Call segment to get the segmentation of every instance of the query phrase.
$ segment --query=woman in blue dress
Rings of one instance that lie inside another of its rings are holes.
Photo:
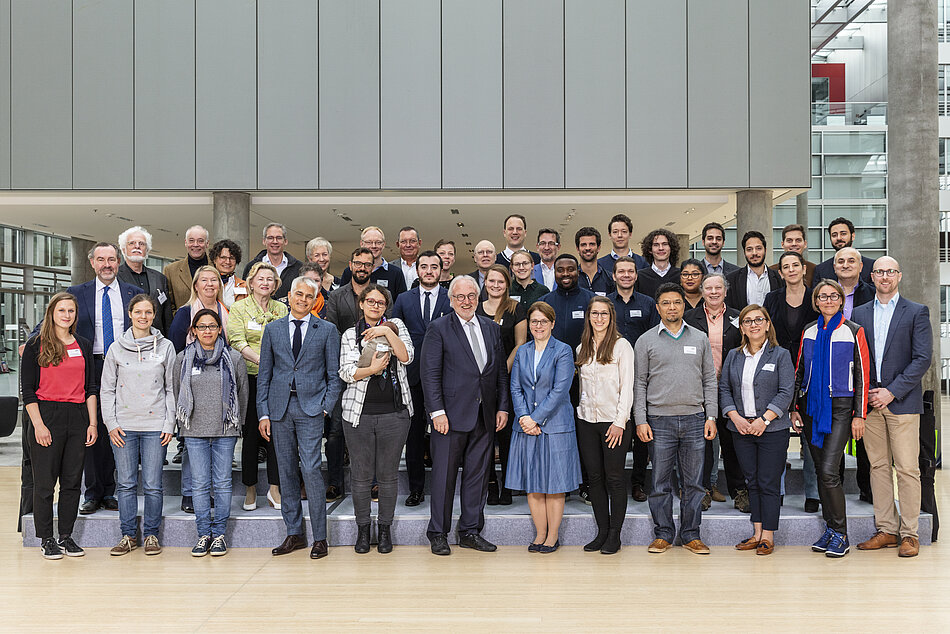
[[[559,546],[558,533],[563,514],[566,493],[576,489],[582,481],[573,414],[569,393],[574,374],[573,356],[570,346],[551,337],[556,313],[548,303],[538,301],[528,309],[529,327],[534,340],[518,347],[512,368],[510,382],[515,421],[510,448],[506,487],[526,491],[530,510],[536,530],[536,538],[528,548],[530,552],[553,553]]]

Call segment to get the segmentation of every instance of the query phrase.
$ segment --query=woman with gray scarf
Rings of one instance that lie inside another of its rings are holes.
[[[232,489],[231,475],[233,454],[243,423],[248,399],[248,385],[246,367],[240,355],[226,344],[222,336],[222,321],[215,310],[201,309],[192,318],[191,333],[196,339],[177,355],[174,372],[174,386],[177,397],[176,418],[191,461],[192,481],[198,540],[192,551],[192,556],[199,557],[209,554],[220,557],[228,552],[224,535],[229,517]],[[213,482],[215,498],[213,519],[210,494]]]

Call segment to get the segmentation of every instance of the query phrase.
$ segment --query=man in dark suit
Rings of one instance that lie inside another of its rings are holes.
[[[529,251],[524,245],[527,233],[527,228],[525,216],[518,214],[511,214],[505,218],[504,223],[503,233],[506,243],[506,248],[495,256],[495,263],[510,269],[510,262],[511,256],[514,252],[523,250],[528,252],[531,255],[535,266],[541,262],[541,257],[539,253]]]
[[[483,289],[485,277],[489,268],[495,263],[496,257],[496,253],[495,248],[492,242],[488,240],[481,240],[475,246],[473,253],[473,258],[477,267],[476,270],[468,274],[478,285],[480,290]]]
[[[767,244],[765,236],[757,231],[748,231],[742,238],[741,244],[747,265],[727,275],[728,288],[727,305],[740,311],[750,304],[762,305],[767,294],[784,284],[778,271],[770,269],[766,266],[765,259],[767,251]]]
[[[872,408],[865,425],[864,443],[870,462],[876,533],[871,539],[858,545],[859,550],[872,550],[899,545],[899,557],[913,557],[919,553],[918,524],[921,494],[920,472],[918,463],[920,416],[923,411],[923,395],[921,381],[931,364],[933,340],[928,308],[900,296],[898,289],[902,275],[899,264],[894,258],[884,256],[875,261],[872,276],[876,290],[875,300],[854,309],[853,320],[864,327],[871,352],[871,379],[868,399]],[[891,460],[896,468],[900,515],[895,508]]]
[[[165,337],[172,321],[173,309],[167,278],[159,271],[146,267],[145,263],[152,246],[152,235],[139,225],[125,231],[119,237],[119,245],[125,262],[118,267],[117,276],[120,281],[138,287],[155,299],[158,307],[153,324]]]
[[[426,409],[432,421],[431,451],[433,464],[429,523],[427,533],[433,554],[450,555],[447,537],[451,524],[456,480],[459,467],[463,467],[460,492],[461,514],[457,525],[459,546],[486,552],[496,551],[496,547],[479,534],[484,525],[484,506],[487,500],[489,455],[493,448],[494,433],[506,426],[510,401],[506,360],[501,342],[500,327],[489,318],[476,315],[479,290],[474,280],[466,275],[454,278],[448,291],[453,312],[431,322],[423,343],[420,370]]]
[[[313,540],[310,557],[317,560],[328,555],[327,538],[326,506],[319,493],[325,490],[321,467],[321,448],[325,417],[339,397],[342,389],[342,381],[339,376],[340,335],[332,324],[310,313],[320,289],[318,284],[308,278],[297,277],[292,283],[289,298],[290,314],[266,325],[262,339],[258,380],[257,405],[260,433],[268,441],[273,434],[281,485],[281,512],[288,534],[282,544],[272,550],[272,555],[284,555],[307,546],[302,510],[298,465],[310,497],[309,510]]]
[[[710,222],[704,226],[701,234],[705,255],[702,261],[706,273],[719,273],[726,276],[740,268],[736,265],[723,259],[721,252],[724,245],[725,228],[719,223],[715,222]]]
[[[424,251],[415,259],[419,284],[396,299],[392,317],[401,319],[407,327],[414,348],[420,351],[428,326],[432,321],[452,312],[447,290],[439,285],[442,268],[442,260],[435,251]],[[425,433],[428,422],[419,369],[421,355],[416,355],[407,369],[407,373],[414,410],[406,443],[406,465],[409,483],[409,494],[405,502],[406,506],[418,506],[424,499],[425,472],[424,459],[426,442]]]
[[[855,227],[851,221],[840,216],[829,223],[828,230],[832,245],[836,252],[846,247],[852,247],[855,236]],[[838,280],[834,268],[835,255],[816,266],[813,278],[815,282],[825,279]],[[872,284],[871,273],[874,263],[873,259],[862,256],[862,263],[861,280],[868,284]]]

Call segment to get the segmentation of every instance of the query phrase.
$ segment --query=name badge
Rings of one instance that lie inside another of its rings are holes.
[[[775,364],[771,363],[767,363],[769,364],[764,364],[762,368],[763,371],[769,371],[771,372],[775,370]]]
[[[167,301],[167,297],[165,293],[163,291],[159,291],[157,298],[158,301],[160,305],[162,305]]]
[[[573,311],[572,314],[572,318],[577,319],[583,319],[584,317],[584,312],[585,311],[582,310],[578,311]]]
[[[606,296],[606,292],[595,292],[596,295],[601,296]]]
[[[234,290],[234,294],[237,295],[242,295],[247,294],[247,289],[244,287],[235,287]]]
[[[517,302],[520,302],[521,300],[521,296],[515,296],[513,295],[509,297]]]
[[[641,317],[642,315],[642,311],[638,309],[632,309],[629,311],[629,315],[632,319],[632,317]]]
[[[192,367],[191,372],[191,376],[196,376],[201,374],[201,369],[198,367]]]
[[[247,329],[249,330],[260,331],[262,330],[262,325],[253,320],[251,320],[247,322]]]
[[[375,282],[380,286],[387,288],[389,283],[388,280],[382,279]]]
[[[684,346],[684,354],[688,354],[693,355],[697,354],[697,350],[695,346]]]
[[[67,349],[67,353],[69,357],[81,357],[82,355],[81,349],[76,348],[74,349]]]

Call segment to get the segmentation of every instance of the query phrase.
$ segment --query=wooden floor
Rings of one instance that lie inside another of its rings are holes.
[[[107,549],[88,549],[85,558],[44,561],[36,548],[24,549],[14,528],[19,489],[19,468],[0,467],[0,523],[11,529],[0,532],[0,631],[157,631],[296,632],[345,626],[348,631],[640,631],[849,631],[950,632],[950,524],[940,540],[915,559],[900,560],[895,551],[853,552],[841,560],[831,560],[804,547],[783,547],[767,558],[720,547],[704,558],[676,548],[662,555],[648,555],[644,547],[626,547],[616,556],[584,553],[577,546],[549,555],[528,554],[523,547],[504,547],[492,555],[454,549],[451,557],[435,557],[424,547],[398,547],[389,556],[357,555],[348,547],[332,548],[329,558],[311,562],[307,550],[275,559],[267,549],[233,549],[226,557],[193,559],[186,548],[168,549],[159,556],[146,558],[141,549],[121,558],[111,558]],[[950,516],[950,472],[938,473],[938,496],[945,519]]]

